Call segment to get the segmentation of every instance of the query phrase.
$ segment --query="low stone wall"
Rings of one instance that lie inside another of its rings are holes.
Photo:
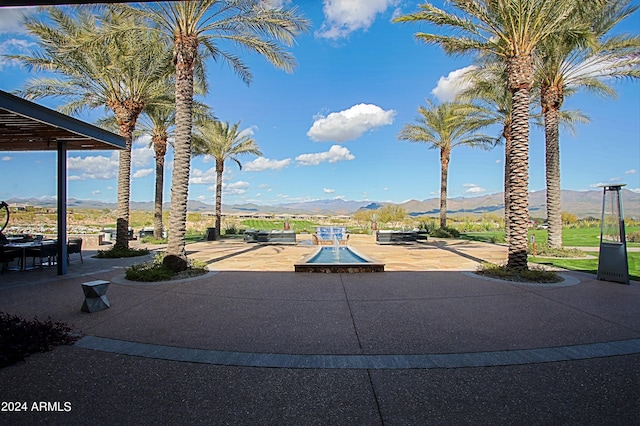
[[[82,238],[83,242],[83,248],[89,248],[91,247],[96,248],[103,244],[104,236],[102,232],[97,234],[71,234],[67,235],[67,240],[74,238]]]
[[[99,233],[97,234],[67,234],[67,240],[75,238],[82,238],[83,242],[83,249],[88,248],[99,248],[104,242],[104,233]],[[47,234],[43,236],[47,239],[57,239],[57,235],[53,234]]]
[[[384,264],[319,264],[306,263],[302,264],[295,264],[294,266],[295,272],[318,273],[356,273],[379,272],[384,272]]]

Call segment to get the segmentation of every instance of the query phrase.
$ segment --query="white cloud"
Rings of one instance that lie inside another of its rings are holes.
[[[102,192],[99,190],[95,190],[91,192],[93,196],[94,195],[98,195]]]
[[[278,8],[282,7],[291,3],[291,0],[261,0],[261,4],[262,4],[267,7],[272,8]]]
[[[445,77],[440,77],[436,87],[431,92],[436,98],[442,102],[446,102],[453,101],[458,94],[469,86],[469,83],[464,81],[463,77],[465,73],[476,68],[475,66],[469,66],[452,71]]]
[[[315,120],[307,134],[313,141],[328,141],[343,142],[356,139],[366,132],[381,126],[392,124],[397,111],[393,110],[384,111],[381,107],[371,104],[358,104],[346,110],[332,113],[325,117],[321,116]]]
[[[6,67],[12,67],[10,66],[20,67],[21,63],[16,60],[4,57],[4,55],[21,54],[27,53],[29,47],[36,44],[23,39],[10,38],[0,43],[0,70]],[[0,21],[0,28],[2,28],[2,24]]]
[[[132,176],[134,178],[142,178],[147,176],[153,173],[155,169],[151,168],[146,168],[148,169],[141,169],[136,171]]]
[[[265,157],[258,157],[258,158],[247,163],[243,167],[244,171],[258,172],[266,170],[278,170],[282,169],[286,167],[291,164],[291,159],[289,158],[281,160],[275,160],[269,159]]]
[[[133,141],[133,145],[148,147],[152,141],[152,139],[150,135],[145,133],[141,136],[137,138]]]
[[[0,159],[3,161],[8,161],[12,160],[12,157],[8,156],[4,156]]]
[[[352,32],[359,30],[367,30],[373,23],[378,15],[384,12],[391,6],[398,4],[400,0],[324,0],[323,12],[325,19],[320,29],[315,33],[316,37],[331,39],[337,39],[346,37]]]
[[[301,165],[317,165],[324,162],[334,163],[340,161],[352,160],[355,158],[346,147],[338,145],[334,145],[326,152],[307,154],[301,154],[294,159]]]
[[[3,7],[0,16],[0,33],[27,33],[27,29],[22,24],[22,17],[34,14],[38,11],[38,7]]]
[[[200,158],[201,158],[203,163],[215,162],[215,158],[212,156],[205,154],[206,155],[201,155]]]
[[[628,175],[637,173],[637,170],[635,169],[631,169],[626,171],[625,170],[624,174]]]
[[[114,151],[109,158],[101,155],[83,157],[69,157],[67,163],[68,171],[77,171],[77,173],[69,176],[69,181],[78,181],[90,179],[94,179],[103,180],[116,178],[118,170],[118,153]]]
[[[191,184],[210,184],[216,182],[216,175],[215,166],[205,171],[195,168],[191,169],[191,176],[189,182]]]
[[[132,149],[131,158],[131,163],[133,167],[143,167],[153,162],[154,160],[155,154],[153,149],[149,147],[144,147],[140,148],[136,148]]]
[[[223,183],[223,194],[228,195],[240,195],[246,193],[250,184],[244,181],[237,181],[239,182],[227,183]]]
[[[335,189],[325,188],[323,188],[323,192],[327,194],[334,193],[335,191]]]
[[[483,188],[475,184],[464,184],[463,187],[467,188],[464,192],[464,193],[471,194],[476,194],[486,192],[486,189]]]

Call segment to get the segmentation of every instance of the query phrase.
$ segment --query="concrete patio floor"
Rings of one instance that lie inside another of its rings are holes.
[[[442,270],[475,271],[481,261],[496,263],[506,262],[507,250],[506,246],[459,240],[433,239],[425,243],[382,245],[376,244],[374,236],[353,234],[349,238],[349,246],[372,258],[385,263],[385,271],[413,271]],[[246,243],[241,240],[228,240],[190,244],[187,249],[190,257],[204,261],[208,264],[210,269],[221,270],[264,271],[293,271],[293,264],[317,250],[318,246],[311,245],[311,235],[299,235],[297,245],[262,245]]]
[[[0,412],[1,424],[169,424],[571,424],[638,424],[640,405],[640,283],[624,285],[596,280],[588,274],[565,273],[565,282],[558,285],[527,285],[485,279],[471,273],[481,260],[497,262],[506,259],[506,247],[480,243],[431,241],[407,246],[379,246],[368,236],[353,236],[349,243],[361,252],[386,263],[385,273],[345,274],[305,274],[293,272],[293,264],[316,248],[309,245],[260,247],[242,242],[203,242],[187,245],[190,256],[207,262],[211,273],[192,281],[149,284],[122,281],[123,268],[142,259],[99,260],[86,251],[84,265],[74,259],[66,276],[59,277],[51,270],[0,274],[0,311],[27,317],[64,321],[85,336],[78,343],[28,357],[25,362],[0,370],[0,401],[27,401],[28,412]],[[112,308],[91,314],[80,312],[83,297],[80,283],[97,279],[113,280],[107,294]],[[58,402],[63,411],[32,411],[33,402]],[[72,409],[64,411],[66,401]]]

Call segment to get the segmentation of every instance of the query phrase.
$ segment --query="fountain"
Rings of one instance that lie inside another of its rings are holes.
[[[361,272],[384,272],[384,264],[365,256],[346,246],[340,246],[336,237],[332,246],[325,246],[320,248],[301,262],[294,265],[296,272],[352,273]]]
[[[333,250],[334,256],[336,260],[336,263],[340,263],[340,247],[339,242],[337,236],[334,235],[333,238]]]

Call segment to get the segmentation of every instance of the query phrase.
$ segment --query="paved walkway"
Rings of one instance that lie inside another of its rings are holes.
[[[387,264],[387,272],[363,274],[303,274],[291,272],[293,263],[315,248],[308,246],[253,246],[245,243],[207,242],[188,246],[192,257],[206,261],[213,272],[202,278],[179,283],[145,284],[122,281],[123,266],[141,259],[101,260],[85,256],[85,263],[73,262],[66,277],[56,277],[51,270],[0,275],[0,310],[30,318],[62,320],[85,335],[77,344],[30,356],[26,362],[0,370],[0,401],[26,401],[28,412],[0,414],[1,424],[114,424],[390,424],[637,424],[640,406],[640,284],[626,285],[597,281],[589,274],[565,273],[566,281],[558,285],[527,285],[484,279],[472,273],[480,260],[505,259],[506,248],[482,243],[438,242],[409,246],[379,246],[362,236],[351,241],[358,250]],[[92,314],[83,313],[80,283],[96,279],[114,280],[107,292],[112,308]],[[62,411],[34,411],[33,402],[49,402]],[[72,410],[64,411],[66,401]]]

